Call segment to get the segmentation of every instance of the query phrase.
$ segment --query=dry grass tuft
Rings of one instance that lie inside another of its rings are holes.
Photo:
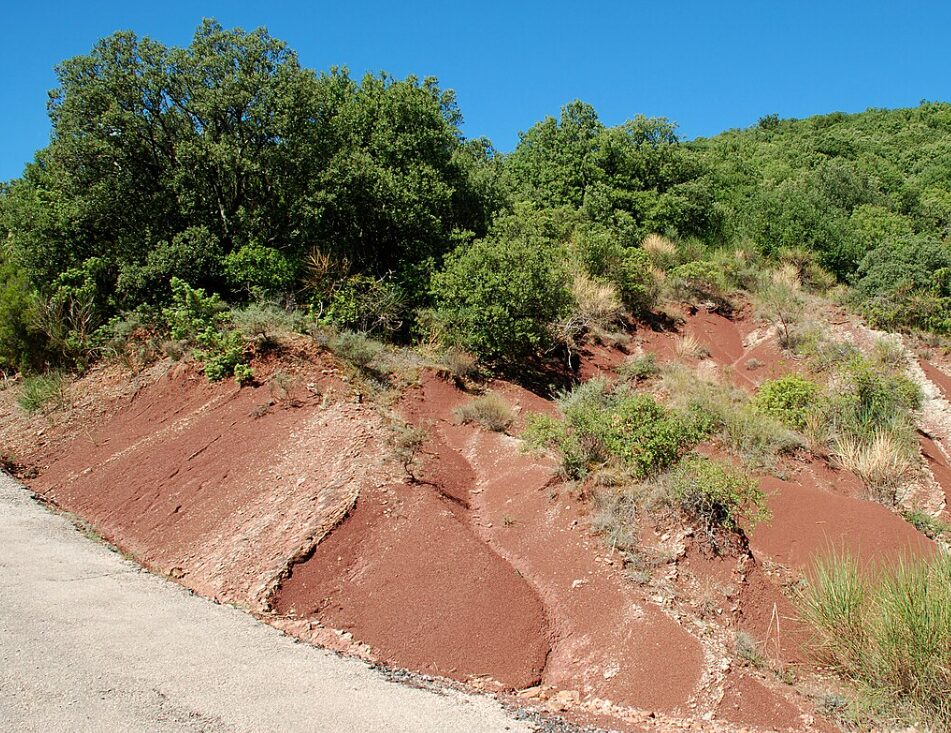
[[[676,353],[682,358],[686,358],[690,357],[700,359],[704,359],[710,355],[709,349],[703,344],[692,334],[688,334],[679,340],[676,346]]]
[[[477,423],[485,429],[497,432],[503,432],[514,422],[514,413],[505,400],[495,393],[490,392],[472,400],[468,403],[457,408],[454,412],[457,419],[464,424]]]
[[[666,263],[677,255],[677,247],[671,240],[664,236],[656,233],[650,233],[642,241],[641,246],[650,256],[655,263]]]
[[[584,274],[579,274],[574,279],[571,290],[577,307],[578,315],[588,329],[594,331],[607,329],[619,320],[624,312],[624,307],[616,286],[610,283],[592,278]]]
[[[864,441],[851,436],[840,438],[835,442],[834,457],[843,467],[859,476],[878,500],[894,504],[897,500],[897,492],[902,482],[915,467],[905,442],[891,432],[884,430],[878,430],[870,441]]]

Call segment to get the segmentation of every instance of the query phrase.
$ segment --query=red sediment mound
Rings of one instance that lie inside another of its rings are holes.
[[[951,513],[951,466],[940,447],[932,438],[920,434],[919,441],[921,451],[936,481],[943,491],[945,496],[945,513]]]
[[[544,606],[524,579],[484,545],[454,513],[454,508],[427,486],[396,485],[363,494],[351,516],[317,547],[312,557],[294,568],[275,597],[275,608],[279,613],[319,619],[323,625],[351,632],[356,639],[371,646],[375,657],[415,670],[462,680],[485,676],[511,688],[527,687],[539,681],[549,647]]]
[[[946,400],[951,400],[951,377],[928,361],[923,359],[919,359],[919,363],[927,378],[937,386]]]
[[[688,318],[684,326],[684,334],[693,336],[706,347],[712,359],[721,366],[733,365],[744,356],[743,334],[739,323],[718,313],[699,309],[696,314]]]
[[[134,554],[144,565],[181,579],[183,584],[211,598],[263,608],[269,589],[290,559],[320,539],[349,509],[362,487],[380,483],[386,475],[377,438],[384,433],[378,416],[366,407],[338,402],[324,407],[321,397],[303,388],[295,398],[296,409],[273,404],[267,387],[240,389],[232,383],[209,384],[204,377],[180,366],[120,404],[102,426],[79,434],[33,483],[34,490],[92,523],[106,538]],[[306,377],[316,383],[322,378],[318,368]]]
[[[756,679],[742,673],[733,673],[728,679],[724,695],[717,709],[717,716],[734,723],[777,731],[799,731],[803,729],[803,721],[797,708],[768,689]]]
[[[704,663],[700,643],[631,585],[625,584],[597,538],[591,536],[581,502],[551,496],[552,462],[520,453],[509,437],[453,423],[452,409],[469,398],[445,382],[426,375],[420,388],[406,396],[400,410],[413,422],[423,425],[472,466],[478,480],[470,493],[471,523],[482,539],[530,581],[546,605],[553,641],[541,682],[624,705],[671,711],[684,705],[696,689]],[[515,387],[508,387],[506,397],[530,406],[534,398]]]
[[[825,491],[810,480],[784,481],[774,477],[765,477],[760,484],[768,495],[768,504],[773,516],[771,522],[758,525],[751,534],[750,543],[755,554],[767,557],[788,567],[802,570],[808,568],[816,558],[843,551],[869,564],[894,561],[903,556],[930,556],[935,550],[935,545],[905,520],[877,503]]]

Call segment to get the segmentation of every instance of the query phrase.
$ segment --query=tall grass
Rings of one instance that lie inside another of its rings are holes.
[[[463,424],[476,423],[485,429],[495,432],[504,432],[514,421],[514,413],[506,401],[496,393],[489,392],[470,401],[454,410],[456,418]]]
[[[800,612],[814,632],[814,652],[817,659],[857,685],[859,691],[879,714],[903,722],[929,725],[942,732],[951,729],[951,555],[939,554],[929,561],[901,562],[894,568],[876,576],[862,573],[855,560],[847,556],[834,556],[817,563],[811,584],[800,596]]]

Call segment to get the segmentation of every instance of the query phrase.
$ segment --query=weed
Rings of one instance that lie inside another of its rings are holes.
[[[490,392],[474,399],[467,403],[455,409],[454,413],[458,420],[464,424],[477,423],[485,429],[497,432],[503,432],[510,426],[514,419],[514,414],[506,401],[498,395]]]
[[[33,413],[49,406],[54,408],[62,405],[65,400],[64,379],[59,373],[51,372],[46,374],[27,377],[23,381],[17,401],[21,408],[27,412]]]
[[[735,652],[738,657],[754,667],[759,668],[765,666],[766,661],[760,649],[759,645],[753,637],[744,631],[737,631],[735,635]]]

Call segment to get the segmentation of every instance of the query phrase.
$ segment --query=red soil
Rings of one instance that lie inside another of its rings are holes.
[[[807,569],[815,558],[842,551],[873,565],[884,562],[893,562],[903,556],[927,556],[935,552],[935,545],[906,521],[880,504],[830,492],[820,487],[809,473],[804,473],[794,481],[786,481],[773,477],[762,478],[761,485],[768,496],[768,505],[773,515],[771,521],[757,526],[752,533],[750,541],[754,554],[799,570]]]
[[[541,681],[545,684],[578,692],[584,697],[606,698],[623,705],[670,710],[685,704],[697,685],[703,660],[698,642],[620,578],[616,568],[602,560],[609,554],[589,532],[582,502],[552,498],[552,466],[549,461],[519,453],[511,438],[454,423],[451,410],[469,398],[444,381],[426,376],[421,388],[406,397],[401,407],[408,420],[423,425],[472,466],[478,479],[469,496],[474,515],[469,519],[481,538],[533,584],[548,610],[554,643]],[[531,405],[533,398],[523,393],[521,400]]]
[[[758,680],[743,673],[730,674],[729,684],[717,710],[717,716],[729,721],[755,727],[781,731],[799,731],[803,729],[803,721],[797,708],[766,688]]]
[[[455,514],[453,505],[426,486],[395,485],[362,494],[352,515],[317,547],[312,557],[294,569],[274,599],[277,612],[318,619],[323,625],[345,630],[372,647],[374,656],[411,669],[461,680],[487,676],[512,689],[537,684],[547,656],[548,638],[544,607],[527,582],[479,540]]]
[[[951,400],[951,377],[928,361],[923,359],[919,359],[919,363],[927,378],[937,386],[946,400]]]
[[[951,466],[938,444],[931,438],[925,435],[919,435],[919,442],[921,451],[936,481],[943,491],[945,496],[945,514],[951,513]]]
[[[340,403],[323,406],[321,397],[301,387],[293,399],[298,408],[273,404],[268,387],[240,389],[232,383],[209,384],[201,375],[181,366],[116,406],[111,420],[76,435],[67,451],[53,460],[32,484],[34,491],[90,522],[106,538],[131,553],[146,566],[176,578],[195,591],[216,599],[262,609],[270,588],[291,558],[312,546],[349,510],[361,488],[378,483],[386,476],[377,439],[381,431],[378,417],[364,406]],[[316,368],[302,378],[317,382],[323,377]]]

